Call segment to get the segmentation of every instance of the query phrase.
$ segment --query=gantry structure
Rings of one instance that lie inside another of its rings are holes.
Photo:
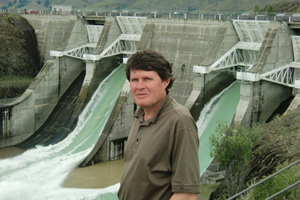
[[[89,43],[83,45],[70,50],[64,51],[50,51],[50,55],[56,57],[67,56],[79,59],[86,61],[95,61],[99,60],[103,58],[121,54],[129,55],[137,51],[138,46],[140,41],[143,29],[146,23],[146,17],[117,16],[116,18],[122,33],[110,44],[101,52],[98,54],[93,53],[97,47],[97,43],[99,39],[103,29],[104,25],[86,25],[87,31],[88,33]]]

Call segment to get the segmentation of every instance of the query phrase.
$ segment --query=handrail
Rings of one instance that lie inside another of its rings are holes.
[[[297,182],[291,185],[277,193],[267,198],[266,200],[269,200],[273,198],[286,191],[294,187],[299,184],[300,184],[300,181]]]
[[[232,200],[238,197],[248,191],[259,185],[264,182],[277,175],[282,172],[299,163],[300,163],[300,159],[298,160],[284,168],[278,171],[264,179],[251,186],[244,190],[236,194],[228,199],[226,200]],[[272,199],[273,197],[273,196],[276,197],[273,194]],[[296,185],[299,184],[298,182]],[[277,192],[276,194],[278,195]]]

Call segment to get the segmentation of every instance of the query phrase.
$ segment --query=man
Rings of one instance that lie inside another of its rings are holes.
[[[189,111],[184,107],[171,98],[168,94],[168,90],[172,87],[174,80],[172,76],[172,69],[170,64],[163,55],[153,50],[148,49],[136,52],[129,58],[126,67],[126,76],[130,83],[131,93],[134,101],[139,107],[135,113],[135,117],[125,146],[123,171],[118,196],[120,200],[184,200],[197,199],[197,193],[200,193],[200,173],[198,157],[199,138],[198,137],[197,127]]]

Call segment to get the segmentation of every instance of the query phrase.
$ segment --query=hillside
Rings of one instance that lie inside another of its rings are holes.
[[[248,12],[253,11],[256,5],[263,9],[266,5],[281,2],[287,3],[291,1],[283,0],[215,0],[151,0],[153,1],[145,0],[0,0],[0,5],[1,9],[9,9],[13,10],[17,9],[21,10],[28,9],[51,10],[51,5],[56,4],[72,5],[73,10],[88,10],[105,11],[109,11],[117,9],[122,10],[130,10],[147,12],[154,11],[170,12],[173,11],[190,11],[194,12],[205,11],[234,11],[238,12],[243,11]],[[296,2],[300,2],[300,0],[293,0]]]
[[[274,10],[274,11],[279,12],[299,12],[300,10],[300,3],[299,1],[295,1],[293,2],[280,2],[272,4],[270,4]],[[267,9],[269,5],[267,5],[259,11],[263,12],[267,11]]]
[[[22,20],[23,18],[19,16],[10,15],[6,13],[0,13],[0,52],[0,99],[11,98],[21,95],[27,88],[40,69],[40,68],[33,58],[34,55],[31,56],[29,49],[34,49],[26,41],[25,35],[20,29],[15,26],[12,22],[18,20]]]

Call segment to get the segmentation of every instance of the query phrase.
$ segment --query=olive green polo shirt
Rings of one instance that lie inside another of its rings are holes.
[[[144,112],[142,108],[138,109],[135,114],[135,118],[126,143],[124,153],[124,164],[120,187],[118,195],[120,200],[160,200],[169,199],[173,193],[200,193],[200,172],[198,156],[199,141],[197,127],[190,113],[186,108],[175,101],[168,95],[154,117],[144,122],[143,119]]]

